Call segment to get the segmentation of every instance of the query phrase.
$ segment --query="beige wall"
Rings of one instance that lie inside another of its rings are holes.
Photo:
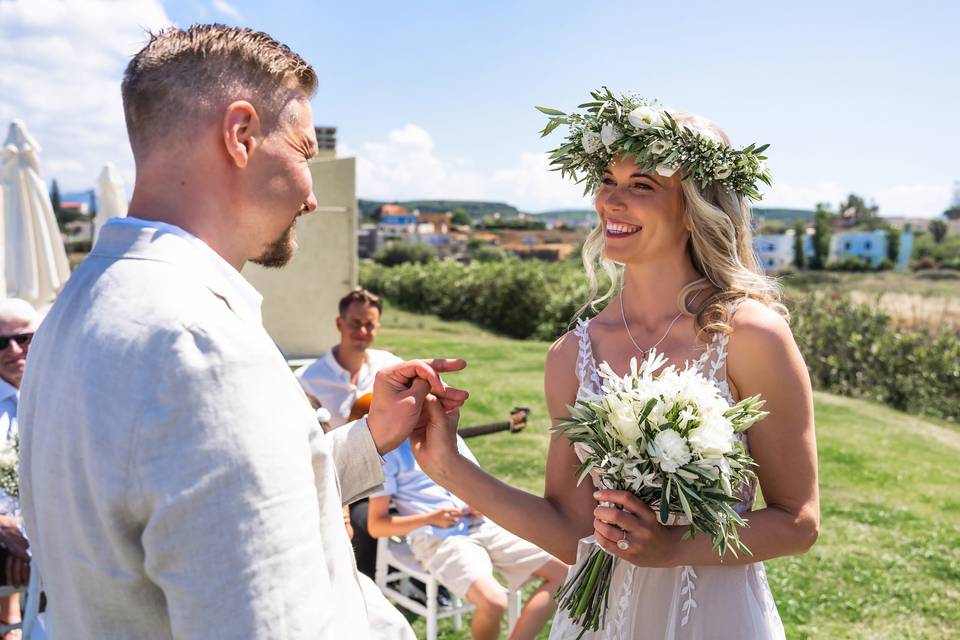
[[[268,332],[288,358],[314,357],[322,354],[339,339],[334,323],[339,299],[357,285],[357,239],[356,234],[358,214],[355,189],[355,158],[321,158],[311,161],[314,189],[319,205],[317,211],[298,220],[296,231],[299,249],[289,264],[281,269],[268,269],[248,263],[242,273],[264,297],[263,314],[264,324]]]

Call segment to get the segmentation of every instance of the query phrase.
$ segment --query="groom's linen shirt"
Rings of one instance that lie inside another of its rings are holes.
[[[48,596],[53,637],[89,639],[172,638],[367,638],[371,635],[351,549],[342,521],[342,505],[369,493],[382,483],[380,459],[364,420],[324,435],[301,388],[259,320],[259,295],[211,249],[181,228],[129,219],[106,223],[91,254],[73,274],[34,337],[21,391],[18,417],[21,436],[21,501],[34,558]]]

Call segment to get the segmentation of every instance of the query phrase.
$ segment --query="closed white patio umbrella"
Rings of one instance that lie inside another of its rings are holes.
[[[64,285],[70,273],[64,245],[45,184],[39,173],[38,154],[42,149],[27,131],[22,121],[14,120],[11,124],[2,152],[2,169],[0,179],[3,188],[5,271],[7,295],[25,299],[37,307],[43,307],[50,303]]]
[[[122,178],[113,163],[107,163],[102,170],[97,181],[97,209],[94,224],[94,243],[101,228],[110,218],[119,217],[126,217],[128,209],[128,203],[125,192]]]

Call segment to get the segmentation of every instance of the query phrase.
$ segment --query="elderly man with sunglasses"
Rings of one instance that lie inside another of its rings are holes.
[[[37,313],[29,303],[20,299],[8,298],[0,301],[0,441],[0,446],[7,448],[18,438],[17,413],[20,387],[27,355],[37,320]],[[0,565],[1,583],[16,586],[26,585],[29,575],[28,543],[20,528],[19,500],[0,489]],[[0,598],[0,624],[19,623],[20,615],[18,594]],[[3,639],[16,637],[12,632]]]

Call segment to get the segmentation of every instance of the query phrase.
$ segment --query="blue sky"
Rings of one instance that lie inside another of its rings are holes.
[[[126,57],[142,42],[141,27],[217,20],[265,30],[297,51],[317,68],[321,84],[313,103],[316,123],[338,126],[340,153],[358,158],[358,196],[383,199],[442,197],[504,200],[528,210],[585,206],[578,190],[546,171],[542,152],[557,140],[538,139],[544,118],[532,108],[537,103],[568,110],[583,100],[589,90],[601,85],[660,99],[665,105],[702,114],[723,126],[738,145],[767,141],[775,183],[763,204],[812,208],[818,200],[836,202],[851,190],[879,203],[882,214],[936,215],[949,205],[960,171],[957,108],[960,103],[960,47],[954,31],[960,16],[957,3],[828,2],[786,3],[687,1],[679,11],[665,3],[483,2],[245,2],[238,0],[135,0],[96,13],[90,6],[104,2],[0,1],[0,44],[0,60],[16,57],[15,73],[0,70],[0,125],[15,116],[23,117],[44,146],[46,168],[70,188],[92,183],[103,161],[112,160],[131,181],[133,165],[125,146],[116,88]],[[102,107],[80,87],[64,97],[62,84],[74,85],[84,75],[102,96]],[[40,16],[40,5],[57,8],[59,19]],[[53,91],[58,101],[23,97]]]

